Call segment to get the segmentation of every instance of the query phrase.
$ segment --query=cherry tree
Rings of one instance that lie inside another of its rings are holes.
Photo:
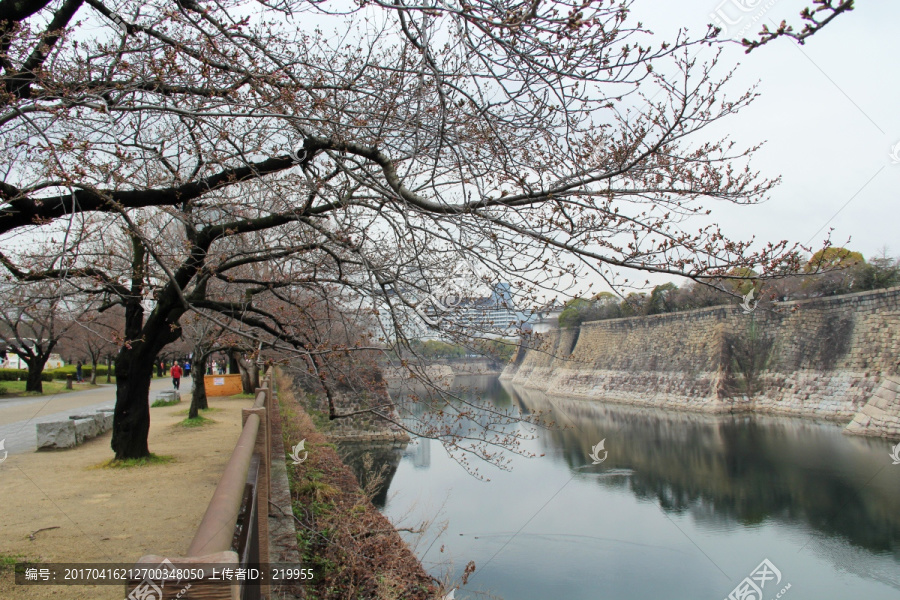
[[[53,281],[36,283],[5,285],[1,287],[3,300],[0,304],[0,338],[6,346],[6,351],[15,354],[27,365],[26,392],[43,393],[42,374],[46,363],[73,324],[65,318],[67,312],[65,286]]]
[[[72,315],[63,315],[71,319],[66,334],[60,341],[60,351],[68,362],[72,362],[77,359],[90,363],[92,368],[89,382],[95,386],[97,382],[97,368],[101,361],[115,355],[121,343],[120,334],[123,322],[123,315],[121,311],[113,309],[103,312],[88,310],[72,319]],[[110,376],[108,367],[107,378]]]
[[[305,293],[371,312],[386,331],[347,351],[371,352],[404,337],[404,323],[425,298],[438,298],[457,264],[472,264],[486,280],[509,282],[517,303],[535,303],[544,293],[590,277],[619,287],[630,283],[619,274],[634,270],[712,281],[745,267],[764,277],[797,262],[796,249],[783,242],[766,244],[731,239],[707,218],[710,203],[752,204],[764,199],[777,180],[762,179],[747,163],[753,150],[707,135],[710,125],[735,114],[755,98],[753,89],[727,93],[728,73],[719,74],[713,28],[694,39],[681,32],[673,40],[656,40],[631,14],[631,1],[446,0],[441,2],[233,1],[0,0],[0,262],[10,281],[62,281],[124,312],[122,343],[116,358],[117,398],[112,443],[117,459],[147,456],[149,380],[157,352],[181,336],[184,316],[200,312],[227,331],[314,365],[334,350],[313,343],[295,326]],[[450,434],[450,444],[492,456],[492,452]]]

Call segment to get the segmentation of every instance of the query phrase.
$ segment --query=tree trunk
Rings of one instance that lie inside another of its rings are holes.
[[[117,376],[115,413],[111,446],[117,460],[146,457],[150,455],[148,444],[148,437],[150,422],[149,399],[149,390],[153,369],[152,355],[147,357],[135,347],[122,349],[116,359],[115,363]]]
[[[31,362],[25,362],[28,366],[28,370],[25,392],[35,392],[41,394],[43,394],[42,381],[41,377],[45,363],[46,362],[39,359],[36,359]]]
[[[233,361],[236,362],[241,378],[242,388],[243,394],[253,394],[259,386],[259,370],[257,365],[250,361],[243,359],[240,355],[240,351],[233,350],[231,356]]]
[[[107,379],[106,383],[111,383],[111,376],[112,368],[111,359],[111,355],[107,355]]]
[[[149,457],[148,437],[150,424],[149,393],[154,359],[158,350],[154,344],[163,333],[160,327],[164,323],[155,323],[150,328],[144,321],[144,310],[141,302],[143,290],[143,273],[145,250],[136,236],[132,236],[132,254],[131,294],[125,301],[125,317],[124,338],[133,341],[120,347],[115,362],[117,376],[116,399],[111,446],[117,460]],[[160,309],[161,303],[155,308]]]
[[[196,373],[192,378],[193,383],[191,403],[188,418],[196,418],[199,414],[199,410],[208,408],[208,402],[205,385],[205,376],[208,360],[208,356],[203,353],[202,349],[195,349],[194,353],[195,361],[192,370]]]
[[[137,236],[133,236],[131,295],[126,297],[124,338],[132,341],[120,349],[115,361],[117,384],[113,431],[111,446],[117,460],[149,457],[148,437],[150,425],[149,390],[157,357],[163,348],[180,337],[181,329],[178,322],[185,310],[181,303],[177,287],[171,282],[164,287],[157,298],[157,303],[145,322],[142,303],[143,293],[145,249]],[[179,283],[184,288],[192,274],[181,274],[187,278]],[[203,261],[199,260],[193,265],[195,269]]]

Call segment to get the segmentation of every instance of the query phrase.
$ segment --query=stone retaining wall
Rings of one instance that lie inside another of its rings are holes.
[[[750,411],[831,419],[844,423],[857,423],[847,432],[900,438],[899,408],[886,381],[897,374],[900,357],[900,287],[884,290],[779,304],[746,314],[737,306],[723,306],[669,314],[590,322],[574,329],[554,330],[536,337],[504,372],[502,378],[524,387],[556,394],[641,405],[714,412]],[[869,420],[855,418],[868,403]],[[885,402],[871,403],[879,389]]]
[[[304,407],[310,415],[318,419],[318,429],[332,441],[337,442],[353,441],[406,442],[410,440],[408,434],[391,421],[370,412],[360,412],[369,409],[375,409],[380,413],[392,418],[396,417],[394,405],[384,381],[373,385],[373,389],[357,392],[337,390],[332,391],[338,414],[360,413],[328,421],[328,401],[325,393],[312,393],[303,390],[295,384],[297,398],[305,397]]]

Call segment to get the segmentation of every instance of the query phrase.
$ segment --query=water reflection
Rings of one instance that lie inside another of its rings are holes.
[[[373,494],[372,501],[374,505],[380,509],[384,508],[388,492],[407,444],[396,442],[379,442],[343,441],[336,444],[338,453],[343,461],[354,473],[360,485],[364,489],[370,487]]]
[[[626,488],[639,499],[655,499],[664,510],[675,513],[690,511],[696,521],[715,527],[729,521],[751,526],[770,519],[786,523],[805,524],[828,536],[839,536],[871,551],[896,553],[900,559],[900,472],[893,478],[873,476],[890,465],[883,441],[843,436],[834,424],[758,416],[722,416],[667,412],[559,398],[509,386],[506,391],[523,411],[553,410],[560,422],[570,427],[547,431],[540,437],[545,449],[556,449],[571,469],[592,463],[588,455],[592,446],[605,438],[609,454],[603,469],[627,469],[633,473],[629,478],[598,478],[598,485]]]
[[[554,397],[504,385],[493,378],[456,378],[454,391],[470,401],[481,399],[512,413],[549,412],[564,428],[541,430],[524,448],[545,458],[515,460],[513,472],[489,472],[490,484],[469,477],[436,441],[417,440],[404,451],[383,512],[407,525],[434,518],[436,528],[421,539],[407,537],[426,567],[436,576],[459,577],[462,567],[471,559],[478,567],[467,586],[456,594],[459,599],[484,597],[471,594],[489,592],[508,600],[623,598],[722,598],[765,557],[773,561],[793,584],[791,598],[865,597],[870,600],[897,598],[900,580],[900,466],[892,467],[886,441],[842,436],[839,426],[796,419],[711,415],[658,411]],[[590,449],[604,438],[608,457],[601,465],[591,465]],[[419,416],[421,408],[409,403],[407,409]]]
[[[409,445],[403,453],[403,458],[411,458],[413,466],[418,469],[428,469],[431,465],[431,440],[427,439],[418,440],[414,443]]]
[[[428,468],[431,464],[431,445],[428,440],[419,440],[410,444],[394,442],[342,441],[337,443],[337,450],[343,461],[355,474],[361,487],[371,486],[374,491],[373,504],[380,509],[384,509],[388,490],[402,458],[411,458],[416,468]],[[496,408],[512,408],[512,400],[495,375],[471,375],[455,378],[448,389],[451,398],[456,397],[477,402],[485,402]],[[435,393],[415,380],[389,380],[389,390],[398,406],[399,413],[410,418],[419,418],[428,413],[431,402],[444,402],[444,396]],[[478,432],[478,424],[464,421],[457,424],[453,431],[461,436]],[[478,418],[488,418],[485,414]]]
[[[468,375],[455,377],[439,390],[425,385],[417,379],[387,379],[389,393],[403,413],[420,417],[432,404],[442,404],[448,398],[459,397],[467,400],[486,401],[493,409],[508,409],[513,407],[512,397],[506,384],[502,382],[494,375]]]

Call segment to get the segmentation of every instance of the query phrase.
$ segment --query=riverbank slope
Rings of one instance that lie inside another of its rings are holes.
[[[432,600],[439,595],[439,589],[388,519],[371,503],[385,472],[369,473],[369,480],[362,489],[357,478],[338,453],[335,441],[350,438],[350,426],[323,433],[320,424],[324,423],[318,410],[315,395],[301,391],[291,376],[280,376],[279,381],[279,399],[284,447],[299,449],[300,462],[288,460],[287,464],[294,515],[298,524],[297,544],[302,563],[314,569],[315,582],[306,586],[307,595],[322,600],[353,598],[402,598],[412,600]],[[380,441],[392,431],[372,432],[372,423],[356,422],[364,427],[358,440],[370,443]]]

